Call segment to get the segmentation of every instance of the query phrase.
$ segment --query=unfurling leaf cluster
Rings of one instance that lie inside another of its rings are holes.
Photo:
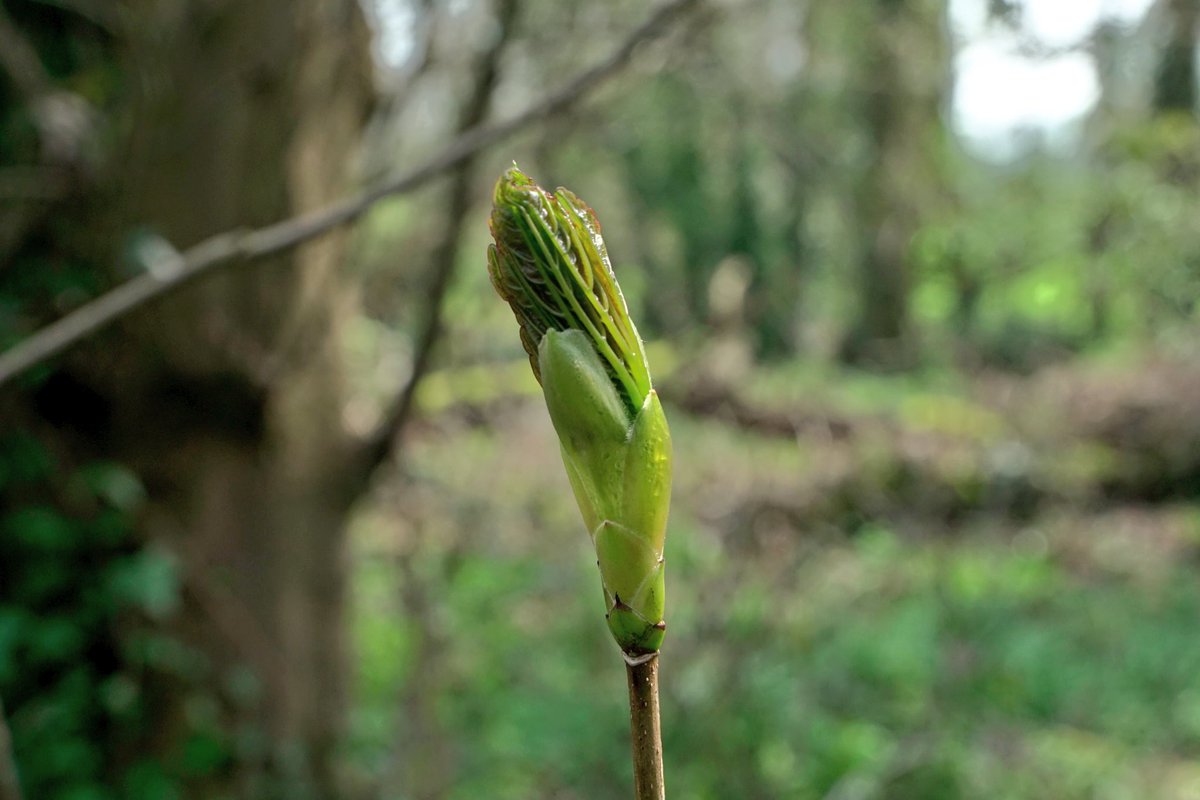
[[[543,391],[572,488],[595,548],[604,592],[608,627],[628,657],[646,656],[659,650],[665,630],[664,546],[672,471],[670,435],[661,405],[651,383],[644,348],[613,273],[594,212],[567,189],[548,193],[514,167],[502,176],[496,187],[490,225],[494,241],[488,252],[488,268],[497,292],[510,304],[519,323],[521,339]]]
[[[652,387],[642,342],[632,321],[609,260],[595,212],[564,187],[550,194],[514,166],[496,184],[489,226],[495,243],[488,248],[488,268],[495,289],[511,306],[520,326],[521,340],[539,382],[538,346],[547,331],[581,330],[590,337],[607,370],[619,386],[631,412],[639,408]]]

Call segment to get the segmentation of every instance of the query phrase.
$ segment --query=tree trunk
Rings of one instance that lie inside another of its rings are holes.
[[[1197,42],[1197,33],[1200,28],[1200,0],[1165,0],[1168,32],[1158,65],[1155,83],[1154,107],[1157,112],[1180,111],[1191,114],[1195,112],[1197,96],[1197,86],[1195,54]]]
[[[854,195],[862,241],[858,282],[860,303],[857,320],[846,341],[844,354],[849,360],[895,367],[909,364],[915,353],[908,305],[911,282],[908,266],[909,244],[940,185],[937,169],[942,107],[949,82],[950,49],[946,27],[946,6],[941,0],[871,0],[868,28],[863,35],[857,74],[857,95],[861,98],[860,118],[865,124],[872,154]]]
[[[149,489],[145,536],[170,547],[181,564],[185,601],[179,633],[209,659],[213,684],[225,684],[238,666],[249,666],[261,687],[259,700],[242,709],[243,721],[262,726],[272,746],[261,764],[272,786],[235,775],[243,796],[266,796],[293,781],[316,787],[319,797],[336,795],[333,753],[347,705],[344,518],[361,486],[345,485],[353,449],[341,426],[340,329],[354,299],[344,278],[345,235],[335,234],[264,264],[231,267],[141,312],[65,367],[98,389],[112,407],[112,428],[97,432],[93,450],[133,466]],[[371,102],[368,32],[356,0],[210,0],[185,4],[160,0],[141,4],[121,50],[135,95],[117,174],[102,184],[89,239],[103,242],[92,254],[98,264],[112,263],[132,225],[146,224],[180,249],[227,228],[266,223],[325,204],[345,192],[347,170]]]

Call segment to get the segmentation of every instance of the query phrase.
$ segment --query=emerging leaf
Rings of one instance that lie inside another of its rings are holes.
[[[541,380],[537,354],[542,337],[548,330],[581,330],[589,336],[632,413],[641,407],[651,386],[643,345],[629,314],[608,257],[598,221],[592,209],[564,187],[549,194],[514,166],[501,177],[496,186],[489,225],[495,244],[488,249],[489,272],[495,289],[511,306],[521,327],[521,339],[537,378]]]

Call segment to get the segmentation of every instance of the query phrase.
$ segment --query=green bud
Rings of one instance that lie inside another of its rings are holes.
[[[563,187],[551,195],[513,166],[497,182],[489,225],[495,243],[488,251],[489,274],[499,295],[511,305],[521,328],[521,339],[536,375],[541,380],[537,352],[542,336],[549,330],[580,330],[587,333],[632,413],[639,408],[652,387],[642,342],[630,317],[612,269],[594,211]]]
[[[495,244],[488,249],[489,273],[498,292],[511,305],[521,329],[521,339],[543,391],[571,486],[596,549],[610,630],[627,657],[656,653],[664,637],[664,544],[671,485],[671,443],[664,412],[651,383],[643,345],[629,314],[612,270],[594,212],[568,190],[547,193],[514,167],[497,183],[490,225]]]

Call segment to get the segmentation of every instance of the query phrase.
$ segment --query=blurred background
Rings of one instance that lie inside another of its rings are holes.
[[[543,184],[566,184],[596,208],[673,427],[677,475],[667,549],[670,628],[662,661],[667,782],[675,798],[1200,799],[1200,159],[1196,53],[1200,0],[673,0],[663,7],[625,0],[3,0],[0,4],[0,346],[6,348],[127,281],[169,281],[184,251],[211,236],[287,220],[391,180],[393,189],[352,222],[306,242],[215,266],[0,385],[0,797],[78,800],[207,798],[588,799],[630,796],[626,692],[588,543],[510,312],[488,285],[484,262],[491,185],[513,160]]]

